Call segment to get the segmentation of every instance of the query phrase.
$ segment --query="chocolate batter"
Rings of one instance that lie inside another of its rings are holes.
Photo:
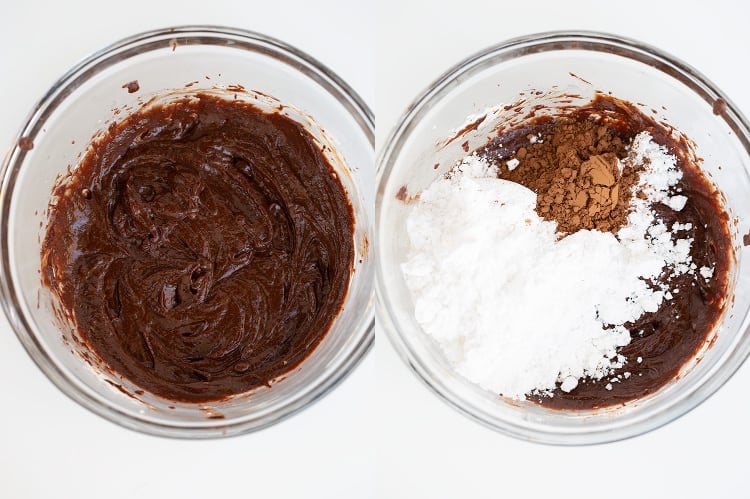
[[[196,94],[179,102],[142,109],[115,126],[95,142],[72,176],[55,188],[51,216],[41,253],[43,282],[56,294],[87,347],[96,352],[110,367],[139,386],[167,399],[191,402],[215,401],[266,384],[297,366],[316,348],[343,305],[353,264],[353,212],[343,187],[313,138],[302,126],[280,114],[268,114],[242,101],[228,101],[205,94]]]
[[[630,188],[637,181],[632,172],[624,171],[621,179],[613,169],[608,172],[608,160],[627,156],[626,146],[639,132],[649,131],[655,141],[667,147],[677,158],[683,177],[678,186],[689,201],[680,212],[658,203],[652,207],[669,228],[676,222],[692,224],[692,229],[680,232],[680,238],[693,237],[691,256],[696,266],[714,268],[713,278],[706,279],[698,272],[664,279],[674,291],[672,300],[665,300],[657,312],[644,314],[637,322],[626,325],[631,334],[631,343],[619,351],[629,360],[626,365],[600,381],[585,379],[569,394],[557,388],[551,397],[530,397],[545,406],[558,409],[590,409],[620,404],[652,393],[676,377],[681,367],[696,356],[699,350],[710,341],[709,335],[724,311],[732,249],[728,215],[722,208],[718,193],[691,158],[686,141],[673,138],[669,130],[643,114],[634,105],[600,94],[592,103],[557,117],[538,117],[513,130],[505,131],[478,152],[497,162],[501,177],[524,185],[537,193],[537,211],[541,217],[557,221],[562,234],[588,229],[616,232],[626,221]],[[604,187],[607,193],[595,207],[592,193],[595,188]],[[576,206],[583,185],[588,187],[588,195],[580,210]],[[507,166],[507,160],[516,159],[520,162],[512,172]],[[615,186],[619,186],[618,195],[613,196]],[[531,137],[539,137],[535,144],[530,142]],[[575,182],[571,171],[576,171]]]

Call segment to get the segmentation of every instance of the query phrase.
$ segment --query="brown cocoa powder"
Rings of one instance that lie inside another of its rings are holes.
[[[526,186],[537,194],[536,212],[545,219],[558,222],[558,232],[569,234],[584,229],[615,232],[626,223],[632,187],[638,180],[638,172],[630,167],[620,171],[618,160],[627,156],[626,145],[610,127],[589,121],[560,120],[535,142],[517,149],[509,159],[518,159],[519,165],[511,171],[505,161],[500,162],[500,177]]]

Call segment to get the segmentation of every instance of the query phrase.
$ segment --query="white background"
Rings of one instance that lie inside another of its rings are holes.
[[[558,448],[525,443],[489,431],[452,410],[426,389],[396,356],[387,340],[379,334],[375,349],[349,378],[327,397],[299,415],[260,433],[224,440],[194,442],[159,439],[124,430],[84,410],[61,394],[30,361],[4,319],[0,319],[0,498],[103,497],[220,497],[381,498],[581,497],[741,497],[746,494],[744,453],[749,443],[747,387],[750,382],[750,366],[744,366],[727,385],[692,413],[650,434],[616,444],[579,448]],[[476,1],[437,2],[400,0],[330,1],[185,1],[169,4],[152,0],[85,3],[79,0],[43,3],[16,0],[3,6],[0,16],[0,63],[3,112],[0,121],[0,151],[6,148],[31,107],[57,77],[91,52],[132,33],[148,29],[187,23],[222,24],[255,30],[279,37],[318,58],[350,83],[376,111],[380,145],[409,102],[441,73],[473,52],[510,37],[551,29],[593,29],[631,36],[663,48],[699,69],[725,91],[746,114],[750,114],[747,55],[750,44],[749,13],[741,2],[690,2]]]
[[[750,438],[748,424],[750,365],[745,365],[730,382],[701,406],[680,419],[652,433],[620,443],[590,447],[565,448],[526,443],[494,433],[464,417],[435,397],[402,363],[381,333],[374,352],[378,381],[378,397],[385,408],[378,423],[378,498],[476,498],[495,497],[574,498],[668,497],[673,498],[748,498],[746,453]],[[399,116],[414,97],[445,71],[475,51],[508,38],[551,29],[588,29],[617,33],[653,44],[698,68],[731,97],[745,114],[750,114],[748,51],[750,47],[749,11],[742,2],[584,1],[539,0],[500,2],[460,0],[437,8],[433,2],[402,2],[409,7],[393,7],[382,16],[377,39],[377,81],[375,106],[379,144],[383,143]]]
[[[33,364],[3,317],[0,325],[0,499],[89,499],[133,499],[161,497],[203,498],[374,498],[375,439],[372,430],[372,392],[376,389],[374,356],[369,355],[354,373],[329,395],[297,416],[258,433],[216,441],[176,441],[147,436],[122,429],[76,405],[55,388]],[[30,109],[56,79],[86,55],[135,32],[181,24],[221,24],[259,31],[279,38],[313,55],[350,83],[371,104],[374,96],[374,30],[371,11],[342,1],[285,2],[203,1],[183,0],[170,5],[157,1],[86,2],[73,0],[43,2],[3,1],[0,10],[0,87],[3,107],[0,123],[0,155],[5,151]]]

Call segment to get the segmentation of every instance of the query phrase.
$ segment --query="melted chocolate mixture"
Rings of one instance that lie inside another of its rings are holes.
[[[662,276],[673,291],[673,299],[664,301],[658,312],[644,314],[637,322],[626,325],[631,334],[631,343],[619,351],[629,362],[599,382],[584,378],[570,394],[556,388],[552,397],[529,397],[545,406],[558,409],[590,409],[621,404],[654,392],[676,377],[681,367],[693,358],[710,339],[709,335],[724,311],[732,249],[728,216],[721,205],[719,194],[691,159],[686,139],[675,139],[667,129],[646,116],[629,103],[600,95],[589,105],[573,110],[561,117],[537,117],[512,130],[505,131],[478,152],[496,161],[500,169],[500,177],[520,183],[537,192],[546,188],[540,180],[545,175],[540,171],[524,172],[524,166],[539,170],[539,164],[521,162],[517,169],[510,171],[505,163],[524,149],[520,156],[525,158],[530,147],[546,147],[552,157],[561,152],[552,139],[555,129],[561,125],[591,128],[588,124],[596,123],[595,138],[588,146],[577,151],[577,162],[585,161],[594,155],[613,154],[623,159],[627,153],[625,147],[639,132],[649,131],[655,141],[667,147],[678,159],[678,166],[684,175],[677,186],[689,200],[680,212],[661,204],[652,205],[658,217],[670,228],[675,223],[692,224],[692,230],[680,231],[679,238],[692,238],[691,257],[697,268],[706,267],[714,269],[713,275],[709,280],[697,272],[676,277]],[[529,146],[529,135],[538,135],[546,145]]]
[[[300,364],[322,340],[341,307],[347,290],[354,257],[352,208],[338,178],[309,133],[301,125],[279,114],[267,114],[248,104],[200,94],[176,103],[139,110],[97,140],[71,177],[57,187],[42,252],[43,282],[58,296],[65,311],[73,319],[84,342],[114,370],[141,387],[168,399],[193,402],[216,400],[263,385]]]

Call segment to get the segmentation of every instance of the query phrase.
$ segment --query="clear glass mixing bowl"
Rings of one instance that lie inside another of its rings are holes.
[[[122,426],[162,436],[195,438],[234,435],[260,429],[293,414],[326,394],[355,367],[374,341],[373,268],[369,244],[374,210],[374,126],[371,112],[354,91],[328,69],[304,53],[277,40],[255,33],[228,28],[197,26],[175,28],[140,34],[119,42],[87,58],[61,78],[37,104],[18,135],[33,140],[33,150],[26,151],[16,145],[9,152],[3,165],[0,198],[0,245],[2,253],[2,304],[13,329],[37,365],[63,392],[83,406]],[[355,265],[343,310],[322,342],[301,365],[267,387],[223,401],[204,404],[178,403],[143,393],[129,381],[85,361],[70,338],[70,329],[55,319],[54,302],[40,280],[40,242],[44,237],[46,209],[56,177],[74,167],[93,135],[152,97],[167,99],[197,90],[213,92],[230,98],[239,97],[271,110],[281,102],[287,115],[303,124],[321,143],[329,146],[328,154],[350,198],[355,214]],[[136,79],[141,89],[132,94],[122,86]]]
[[[618,440],[652,430],[684,414],[710,396],[738,369],[750,351],[750,266],[741,238],[750,228],[750,131],[747,120],[718,89],[696,70],[657,49],[635,41],[598,33],[554,32],[513,39],[472,56],[449,70],[414,101],[387,140],[378,159],[375,231],[377,320],[402,358],[426,385],[454,408],[485,425],[518,438],[554,444],[586,444]],[[714,344],[682,369],[678,378],[655,393],[621,407],[587,411],[560,411],[547,409],[532,403],[511,403],[468,382],[454,372],[435,342],[424,334],[414,317],[412,300],[400,270],[409,246],[404,223],[410,205],[396,198],[417,194],[466,154],[461,144],[467,139],[470,151],[487,142],[497,117],[489,116],[476,129],[464,126],[491,107],[523,100],[524,111],[540,103],[554,111],[555,106],[589,102],[597,90],[637,104],[647,113],[674,126],[697,144],[696,155],[704,159],[701,166],[726,196],[726,206],[735,223],[732,228],[736,259],[730,280],[734,295],[720,325],[716,328]],[[464,127],[462,138],[446,145],[446,140]],[[554,99],[561,94],[579,96]]]

